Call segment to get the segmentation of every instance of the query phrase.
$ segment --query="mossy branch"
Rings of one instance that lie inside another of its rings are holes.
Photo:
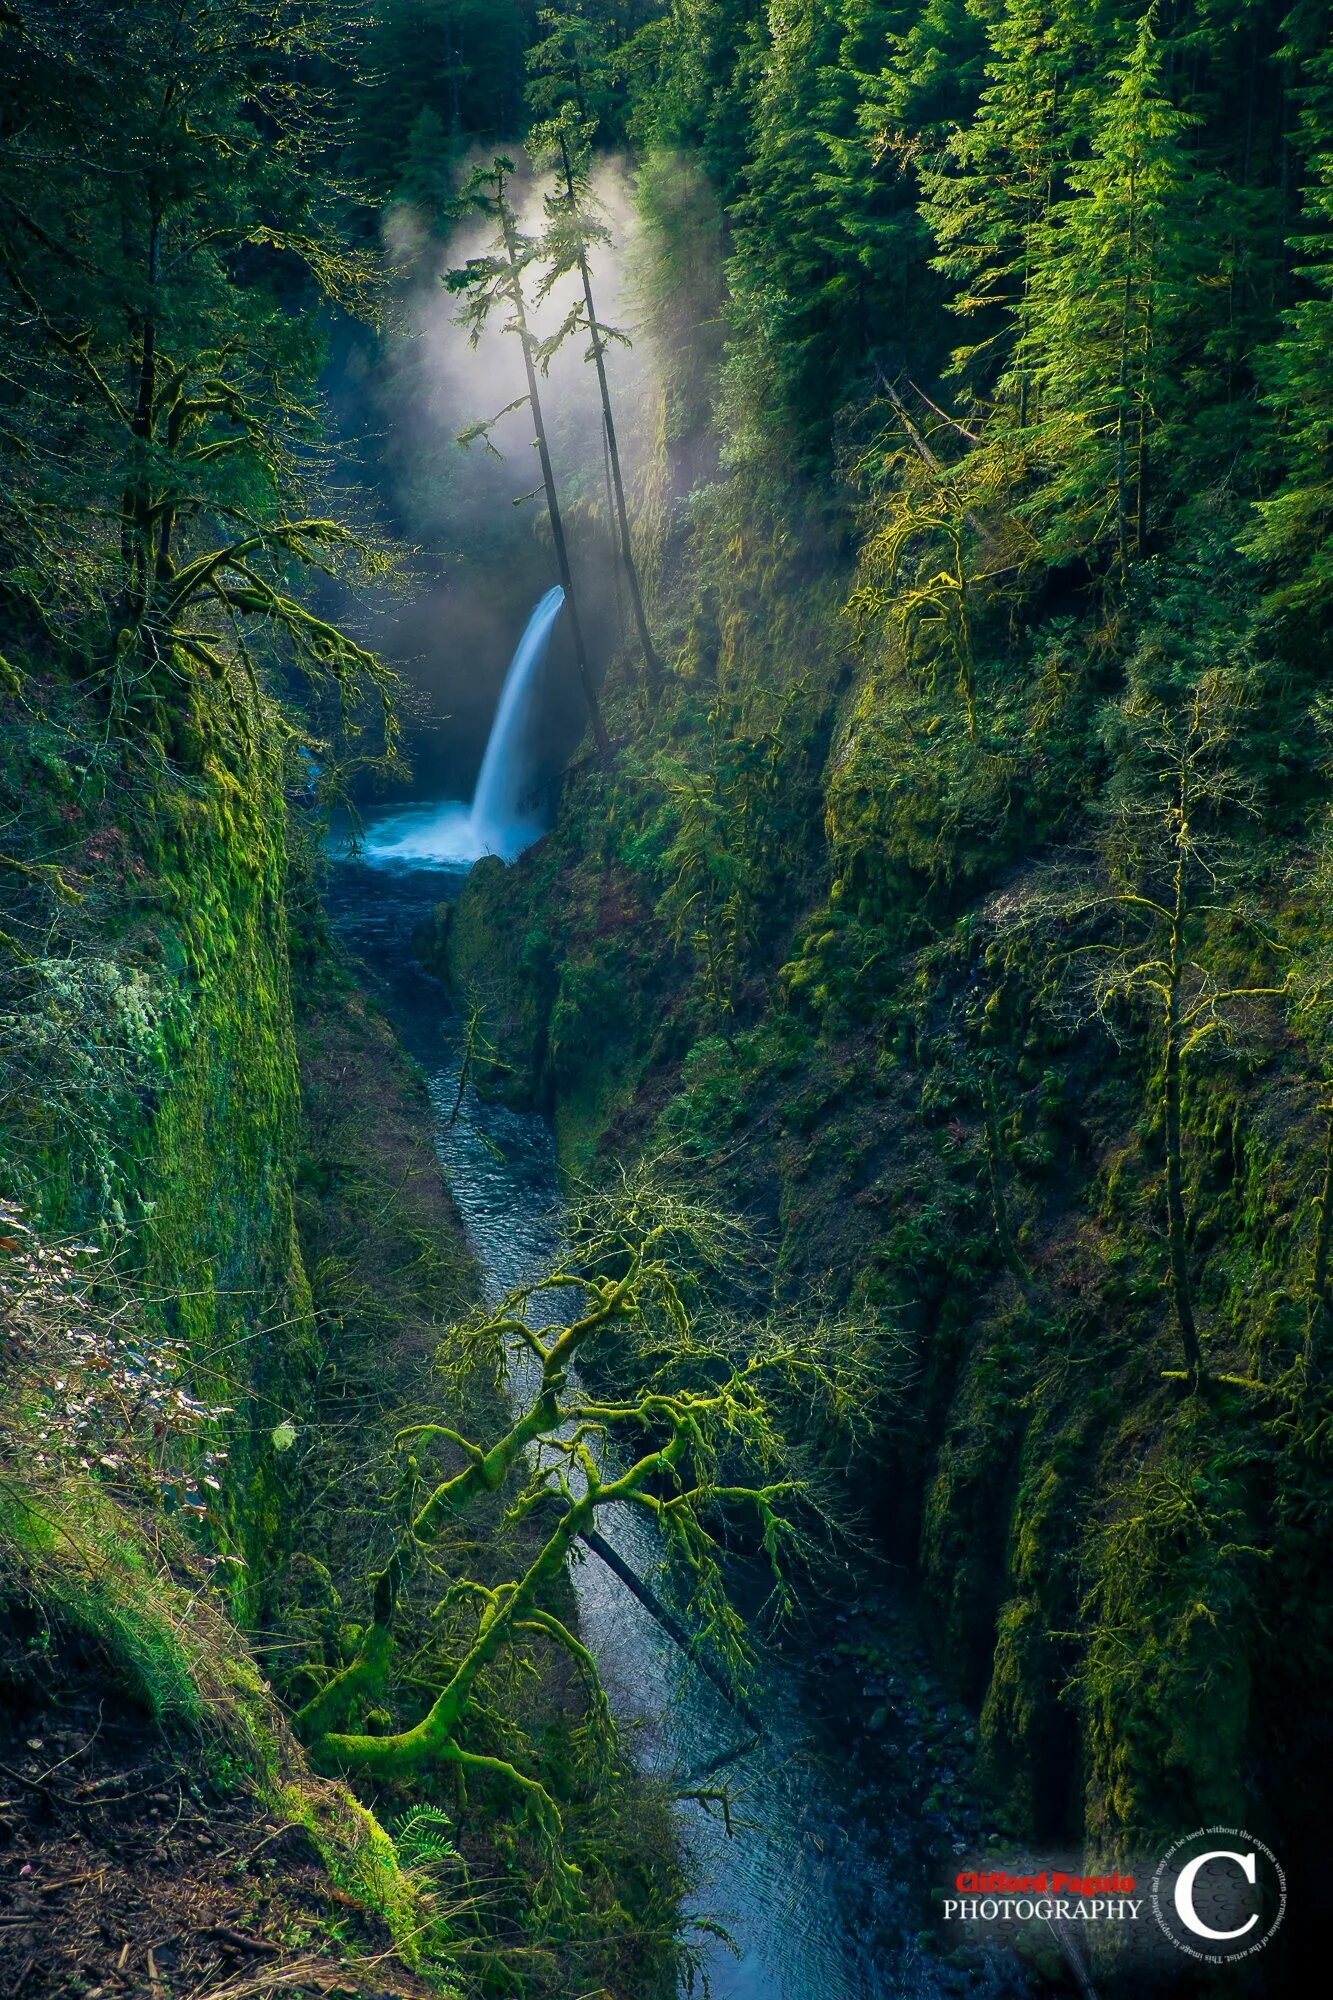
[[[393,1555],[375,1582],[373,1615],[354,1656],[296,1719],[319,1767],[357,1771],[382,1780],[443,1760],[503,1774],[522,1790],[545,1840],[557,1838],[557,1818],[542,1787],[512,1763],[479,1761],[458,1740],[493,1668],[528,1637],[543,1636],[570,1654],[590,1694],[589,1732],[601,1759],[610,1755],[610,1720],[594,1659],[543,1601],[580,1537],[599,1551],[598,1514],[622,1505],[642,1507],[663,1527],[666,1549],[688,1584],[692,1629],[687,1650],[734,1691],[743,1682],[753,1653],[748,1630],[725,1590],[722,1547],[711,1524],[738,1508],[754,1515],[782,1608],[791,1603],[786,1571],[801,1542],[796,1516],[816,1505],[809,1483],[796,1469],[782,1429],[782,1397],[809,1396],[822,1383],[830,1408],[846,1402],[845,1341],[823,1323],[726,1333],[720,1322],[702,1334],[691,1267],[725,1255],[726,1230],[669,1200],[657,1215],[646,1214],[640,1191],[600,1212],[597,1237],[467,1331],[463,1346],[470,1357],[489,1339],[535,1376],[511,1425],[487,1448],[444,1422],[412,1426],[397,1442],[456,1451],[464,1465],[437,1482],[398,1530]],[[476,1602],[478,1619],[419,1720],[394,1732],[373,1735],[348,1723],[383,1695],[405,1583],[449,1524],[483,1493],[496,1493],[516,1479],[521,1483],[508,1511],[511,1522],[554,1508],[555,1520],[519,1576],[493,1586],[462,1576],[448,1587],[444,1602]],[[573,1372],[580,1357],[613,1327],[629,1334],[644,1380],[637,1395],[618,1401],[585,1396]],[[554,1336],[527,1323],[533,1299],[576,1289],[583,1306]],[[558,1893],[566,1894],[575,1876],[552,1865]]]

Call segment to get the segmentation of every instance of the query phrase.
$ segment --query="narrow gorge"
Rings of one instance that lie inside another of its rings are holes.
[[[1313,0],[12,0],[0,18],[0,1986],[14,2000],[1215,2000],[1299,1991],[1319,1971],[1318,1772],[1329,1764],[1332,1157],[1327,646],[1333,523],[1332,45]]]

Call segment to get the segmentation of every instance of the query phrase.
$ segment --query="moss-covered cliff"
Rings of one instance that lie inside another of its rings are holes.
[[[115,1856],[138,1839],[134,1781],[118,1774],[148,1756],[158,1784],[189,1784],[205,1848],[273,1839],[284,1824],[308,1828],[309,1850],[278,1869],[277,1923],[304,1867],[364,1915],[366,1944],[417,1958],[424,1908],[383,1833],[343,1788],[313,1782],[244,1632],[270,1614],[301,1517],[294,1458],[280,1449],[284,1426],[303,1423],[317,1382],[317,1321],[296,1235],[294,1196],[301,1122],[289,961],[285,736],[269,706],[201,696],[196,767],[185,770],[108,741],[76,691],[54,679],[10,695],[4,780],[9,827],[4,1112],[5,1235],[0,1254],[9,1361],[0,1546],[0,1665],[14,1728],[78,1745],[110,1703],[120,1720],[82,1777],[101,1817],[79,1822],[78,1799],[16,1745],[48,1821],[16,1835],[40,1886],[58,1875],[66,1818]],[[238,1932],[267,1921],[253,1900],[206,1879],[211,1863],[150,1848],[148,1872],[115,1903],[126,1924],[139,1897],[157,1925],[174,1888],[194,1878],[200,1948],[206,1951],[207,1915]],[[71,1964],[89,1951],[82,1909],[66,1913]],[[330,1951],[326,1926],[305,1925],[316,1957]],[[52,1993],[69,1970],[63,1950],[48,1965]]]
[[[313,1323],[291,1206],[300,1110],[288,964],[285,739],[271,710],[218,688],[198,696],[196,769],[138,760],[126,746],[98,742],[94,721],[57,684],[12,705],[7,789],[24,831],[17,858],[58,853],[61,894],[47,875],[20,876],[20,935],[32,936],[47,913],[42,955],[9,971],[11,1059],[27,1087],[9,1094],[6,1155],[10,1191],[45,1232],[94,1232],[142,1288],[159,1335],[182,1342],[194,1394],[241,1416],[226,1423],[232,1455],[224,1500],[208,1506],[219,1551],[237,1554],[238,1608],[253,1614],[284,1541],[285,1477],[270,1434],[309,1399],[314,1369]],[[203,1507],[210,1497],[196,1482],[188,1486],[189,1505]]]
[[[1202,1387],[1183,1364],[1170,1280],[1160,1048],[1097,982],[1099,961],[1135,949],[1115,927],[1114,888],[1079,874],[1115,807],[1085,804],[1108,770],[1073,756],[1080,730],[1116,726],[1089,633],[1065,655],[1054,697],[1048,638],[1030,636],[1007,657],[1005,697],[1015,712],[977,744],[896,670],[859,657],[846,629],[827,623],[813,648],[748,625],[749,679],[704,650],[688,581],[668,608],[685,640],[667,699],[650,719],[625,695],[616,762],[571,776],[554,830],[512,866],[481,864],[432,944],[456,991],[477,997],[496,1057],[488,1087],[551,1110],[566,1167],[582,1175],[661,1151],[772,1233],[782,1291],[796,1298],[815,1285],[904,1324],[917,1357],[911,1420],[856,1467],[886,1550],[910,1561],[955,1685],[979,1710],[983,1758],[1007,1807],[1035,1838],[1141,1861],[1185,1826],[1263,1821],[1293,1856],[1308,1833],[1300,1770],[1329,1751],[1316,1685],[1331,1637],[1311,1567],[1329,1516],[1323,1393],[1305,1367],[1321,1156],[1317,1042],[1304,1042],[1253,905],[1220,903],[1191,949],[1208,964],[1208,992],[1237,991],[1186,1066],[1182,1114],[1191,1292],[1207,1361]],[[747,572],[718,596],[704,535],[712,630],[745,600]],[[1310,906],[1283,885],[1266,905],[1298,939]]]

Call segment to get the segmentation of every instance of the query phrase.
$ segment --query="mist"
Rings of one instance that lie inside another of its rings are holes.
[[[486,444],[458,445],[459,433],[525,394],[521,344],[494,321],[474,349],[457,321],[459,298],[445,290],[443,275],[491,246],[488,225],[465,223],[442,240],[408,204],[388,211],[383,242],[394,294],[390,325],[377,339],[346,326],[335,340],[327,381],[340,452],[340,479],[362,487],[387,531],[414,551],[408,590],[377,608],[368,638],[414,691],[406,738],[410,776],[387,796],[423,800],[470,799],[509,662],[535,603],[558,581],[528,409],[502,417]],[[541,393],[591,664],[599,678],[625,635],[628,610],[609,510],[600,404],[585,331],[579,330],[552,356]],[[632,272],[637,225],[627,173],[618,162],[602,160],[594,184],[613,241],[591,248],[598,316],[631,335],[632,346],[610,341],[605,357],[631,506],[657,396],[651,353],[637,331]],[[558,776],[583,732],[585,719],[565,620],[560,620],[533,704],[527,759],[538,790]],[[539,339],[558,328],[579,287],[573,273],[541,304],[528,297],[531,322]],[[525,232],[539,230],[545,181],[519,170],[511,189]]]

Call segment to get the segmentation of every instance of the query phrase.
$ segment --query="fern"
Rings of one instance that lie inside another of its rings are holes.
[[[450,1836],[452,1822],[441,1808],[423,1803],[413,1808],[404,1816],[393,1836],[400,1864],[405,1869],[431,1867],[461,1859]]]

